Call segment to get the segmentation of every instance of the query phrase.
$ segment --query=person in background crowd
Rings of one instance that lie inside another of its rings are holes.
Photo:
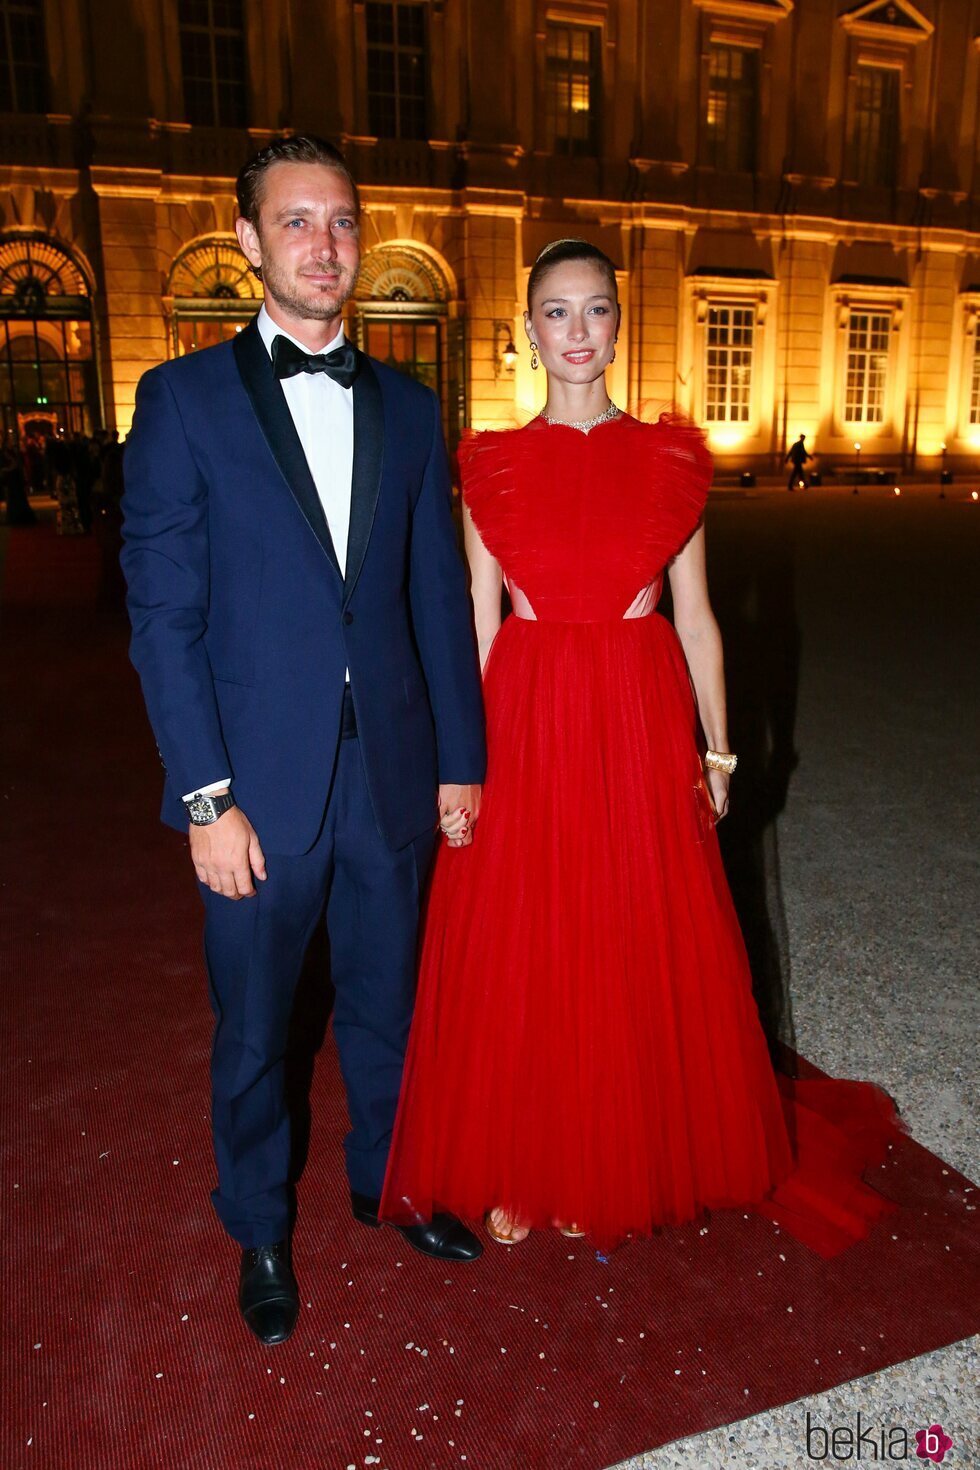
[[[800,434],[799,438],[792,445],[785,458],[784,463],[791,463],[792,467],[788,481],[788,490],[792,492],[799,488],[806,488],[806,477],[804,466],[812,457],[806,449],[805,444],[805,434]]]
[[[6,502],[6,525],[11,526],[25,526],[35,524],[36,517],[27,497],[26,488],[26,481],[22,456],[14,446],[6,445],[0,454],[0,495]]]

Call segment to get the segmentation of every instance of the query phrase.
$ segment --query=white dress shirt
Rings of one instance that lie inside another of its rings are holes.
[[[280,383],[322,505],[341,571],[345,574],[350,515],[353,456],[353,388],[345,388],[325,374],[300,372]],[[262,304],[257,317],[257,328],[269,354],[277,334],[287,337],[305,352],[324,354],[342,345],[344,338],[343,326],[324,348],[315,349],[275,323]],[[185,801],[197,794],[215,794],[230,786],[230,778],[226,776],[183,796]]]

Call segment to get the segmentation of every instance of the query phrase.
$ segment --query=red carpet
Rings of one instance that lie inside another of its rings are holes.
[[[180,840],[154,823],[159,767],[125,654],[126,630],[113,606],[99,607],[96,548],[37,529],[10,531],[1,611],[3,1012],[4,1387],[0,1455],[5,1470],[264,1470],[449,1470],[598,1470],[643,1449],[745,1416],[965,1337],[977,1329],[980,1276],[972,1185],[910,1139],[897,1143],[873,1181],[902,1207],[865,1243],[831,1262],[811,1255],[762,1218],[733,1213],[620,1250],[605,1263],[583,1244],[540,1235],[512,1253],[489,1246],[480,1264],[451,1270],[413,1255],[395,1235],[356,1228],[346,1212],[340,1140],[345,1123],[331,1044],[318,1058],[309,1164],[300,1186],[295,1257],[305,1308],[293,1341],[266,1353],[247,1337],[234,1308],[235,1253],[213,1219],[206,1081],[209,1020],[199,959],[199,904]]]

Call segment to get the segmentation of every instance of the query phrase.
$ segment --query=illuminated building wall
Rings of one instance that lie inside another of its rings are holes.
[[[363,346],[437,387],[452,443],[463,427],[521,423],[541,405],[544,375],[531,373],[520,310],[529,266],[548,239],[578,234],[603,246],[616,262],[625,316],[610,387],[620,404],[648,414],[673,401],[707,425],[721,469],[774,469],[800,431],[826,462],[853,460],[925,469],[971,461],[980,445],[980,242],[975,194],[980,59],[970,0],[875,0],[859,5],[820,0],[385,0],[0,0],[0,397],[7,435],[104,423],[127,432],[139,375],[159,359],[230,336],[255,309],[260,289],[234,250],[234,175],[247,154],[283,128],[321,132],[342,146],[365,194],[364,266],[348,329]]]

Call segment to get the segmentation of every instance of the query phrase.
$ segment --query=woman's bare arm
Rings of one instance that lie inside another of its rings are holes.
[[[485,665],[491,646],[501,625],[502,572],[499,563],[486,548],[473,522],[468,509],[464,503],[463,512],[465,550],[471,574],[471,592],[481,668]]]
[[[702,525],[671,564],[669,575],[674,611],[674,622],[693,681],[701,723],[709,747],[722,753],[729,750],[722,641],[718,625],[711,607],[706,576],[704,529]],[[729,777],[718,771],[706,771],[705,775],[719,817],[727,811]]]

